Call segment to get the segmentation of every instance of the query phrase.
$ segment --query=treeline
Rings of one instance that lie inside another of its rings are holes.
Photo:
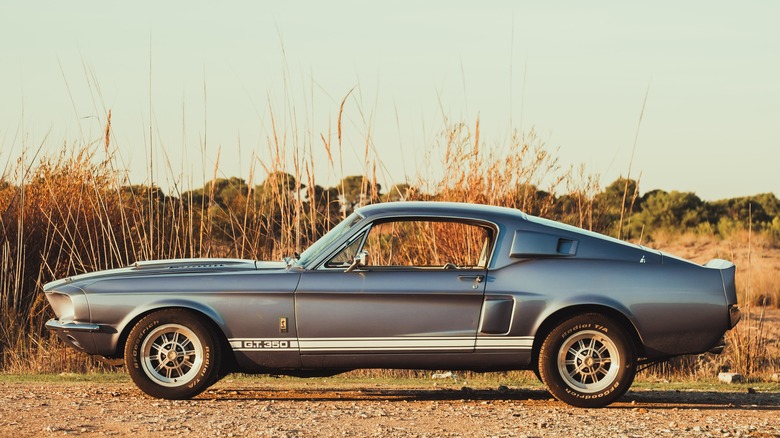
[[[632,241],[640,239],[652,241],[653,234],[660,231],[672,233],[693,232],[726,238],[736,231],[750,228],[754,231],[767,233],[773,243],[780,243],[780,200],[772,193],[713,201],[704,201],[692,192],[652,190],[641,195],[636,181],[620,178],[592,197],[591,216],[583,223],[574,223],[574,218],[566,211],[571,211],[572,195],[565,195],[554,200],[561,220],[591,229],[595,231]]]
[[[661,231],[667,233],[692,232],[727,238],[735,231],[749,229],[767,234],[771,242],[780,243],[780,200],[772,193],[713,201],[704,201],[692,192],[653,190],[641,194],[636,180],[620,178],[596,193],[585,197],[580,191],[557,196],[532,185],[516,187],[511,193],[515,196],[507,203],[515,207],[520,206],[527,213],[548,218],[627,240],[652,242],[653,234]],[[266,220],[261,228],[272,241],[279,241],[284,225],[284,208],[290,209],[286,217],[294,217],[296,208],[316,215],[316,219],[300,225],[299,231],[306,234],[306,241],[321,234],[359,206],[378,202],[409,201],[455,201],[451,190],[441,193],[427,193],[411,184],[395,184],[385,191],[379,183],[362,176],[348,176],[328,189],[317,185],[310,189],[287,173],[279,172],[270,176],[262,184],[251,187],[241,178],[218,179],[199,189],[181,193],[181,201],[193,211],[210,214],[215,231],[226,242],[236,241],[235,231],[250,222]],[[135,191],[148,189],[143,187],[132,187]]]

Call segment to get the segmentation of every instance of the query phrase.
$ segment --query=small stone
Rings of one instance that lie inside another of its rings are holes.
[[[748,388],[747,389],[747,393],[752,394],[756,394],[756,390],[754,388],[750,387]]]
[[[780,373],[774,373],[770,378],[771,381],[774,382],[780,382]]]
[[[727,384],[731,384],[740,383],[744,381],[743,375],[736,373],[719,373],[718,377],[719,381]]]

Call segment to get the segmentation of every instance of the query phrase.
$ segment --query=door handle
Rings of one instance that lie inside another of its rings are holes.
[[[458,279],[462,281],[473,281],[472,289],[477,289],[484,279],[484,275],[458,275]]]

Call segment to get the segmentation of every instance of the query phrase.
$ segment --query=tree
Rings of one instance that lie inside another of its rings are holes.
[[[648,196],[642,206],[641,210],[632,217],[631,223],[632,233],[639,234],[644,226],[644,233],[650,232],[661,229],[677,230],[696,228],[701,222],[706,222],[707,218],[704,202],[692,192],[680,192],[676,191],[668,192],[658,190]]]
[[[638,190],[638,183],[634,180],[621,177],[605,188],[603,192],[598,194],[594,197],[593,214],[593,229],[597,231],[621,237],[625,230],[629,217],[634,213],[641,209],[641,202],[637,202]],[[624,220],[621,225],[621,218]]]
[[[343,214],[349,214],[356,208],[379,200],[381,195],[381,185],[371,181],[366,177],[359,175],[349,176],[342,179],[336,187],[341,198],[342,210]]]

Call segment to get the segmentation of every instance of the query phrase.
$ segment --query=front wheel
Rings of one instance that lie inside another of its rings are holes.
[[[581,407],[600,407],[608,405],[624,394],[632,384],[636,370],[636,355],[634,347],[624,329],[618,324],[602,315],[592,313],[574,317],[565,321],[551,331],[544,341],[540,350],[538,367],[542,380],[555,398],[571,405]]]
[[[149,314],[138,322],[130,332],[125,348],[125,361],[129,374],[134,382],[143,392],[154,397],[169,399],[186,399],[201,393],[218,379],[220,364],[220,342],[201,317],[182,309],[166,309]]]

